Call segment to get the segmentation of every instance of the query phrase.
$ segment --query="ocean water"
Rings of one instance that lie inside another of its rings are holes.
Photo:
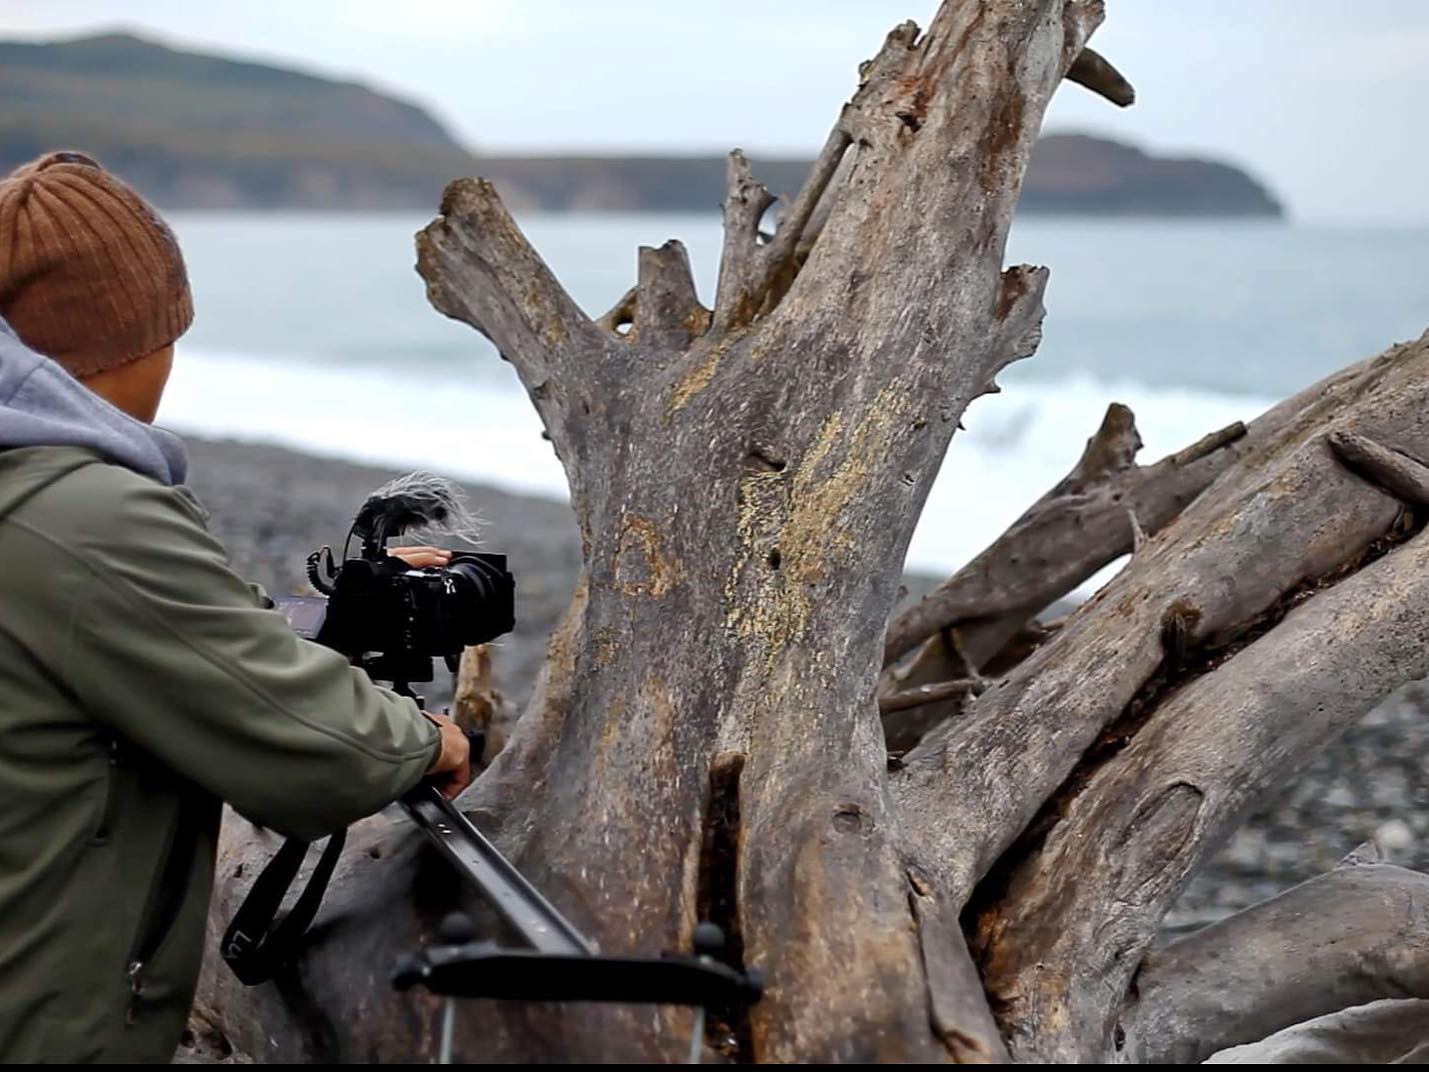
[[[1145,444],[1141,460],[1153,460],[1237,419],[1249,419],[1280,398],[1334,370],[1429,328],[1429,231],[1325,228],[1259,222],[1026,219],[1014,227],[1007,258],[1051,267],[1044,338],[1038,354],[1003,374],[1003,393],[978,399],[967,411],[910,547],[909,567],[947,573],[975,555],[1071,466],[1111,400],[1132,406]],[[414,269],[412,236],[427,220],[419,215],[179,214],[172,219],[188,260],[197,309],[196,325],[183,341],[160,422],[183,431],[282,443],[317,453],[435,470],[528,493],[564,498],[565,477],[510,366],[475,332],[432,311]],[[679,237],[689,248],[698,286],[708,302],[713,290],[720,236],[718,217],[713,215],[531,216],[520,223],[577,301],[595,316],[613,304],[633,281],[637,246]]]

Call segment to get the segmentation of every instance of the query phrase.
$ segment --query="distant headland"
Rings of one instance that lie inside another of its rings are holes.
[[[88,150],[164,208],[431,209],[448,179],[477,173],[493,180],[513,209],[556,211],[714,211],[724,195],[722,156],[496,155],[466,150],[423,108],[362,86],[264,64],[181,51],[132,35],[116,33],[47,43],[0,41],[0,169],[6,170],[51,148]],[[1074,133],[1043,136],[1032,155],[1019,209],[1026,214],[1279,217],[1282,204],[1262,184],[1232,165],[1211,160],[1154,157],[1126,144]],[[755,173],[776,194],[798,189],[809,161],[756,158]]]

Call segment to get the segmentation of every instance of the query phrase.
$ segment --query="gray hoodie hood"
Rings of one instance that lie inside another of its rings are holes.
[[[66,446],[86,448],[118,464],[170,486],[182,483],[187,472],[187,456],[181,440],[173,434],[150,426],[127,415],[82,385],[58,364],[26,347],[0,318],[0,449],[33,446]]]

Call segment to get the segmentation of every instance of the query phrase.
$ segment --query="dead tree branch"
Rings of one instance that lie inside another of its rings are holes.
[[[634,337],[649,348],[684,350],[696,338],[704,334],[710,323],[710,313],[698,300],[686,249],[680,241],[670,240],[659,248],[641,247],[638,256],[638,280],[633,329]]]
[[[1130,106],[1135,100],[1135,91],[1131,85],[1112,64],[1091,48],[1084,48],[1072,65],[1067,74],[1067,79],[1081,85],[1120,107]]]
[[[969,694],[980,690],[975,682],[969,679],[954,680],[917,686],[912,688],[880,697],[878,701],[880,712],[885,715]]]
[[[1420,535],[1294,607],[1282,620],[1231,657],[1210,655],[1210,670],[1182,685],[1148,714],[1131,707],[1124,726],[1112,726],[1097,755],[1083,766],[1083,781],[1057,801],[1058,817],[1036,849],[1003,876],[998,902],[981,913],[975,925],[988,991],[1002,1000],[1014,1052],[1033,1060],[1086,1059],[1109,1048],[1117,1009],[1105,995],[1125,992],[1167,909],[1206,856],[1236,829],[1250,810],[1393,689],[1429,674],[1429,651],[1419,638],[1429,631],[1429,536]],[[1042,1048],[1047,1022],[1071,1023],[1054,1049]]]
[[[1090,48],[1084,48],[1067,72],[1066,79],[1080,84],[1121,107],[1130,106],[1135,100],[1135,89],[1110,63]],[[802,265],[822,229],[836,196],[843,188],[855,154],[842,153],[837,167],[824,185],[824,190],[811,210],[808,222],[801,228],[798,240],[795,244],[795,263]],[[911,121],[918,122],[917,110],[905,113]],[[820,172],[816,165],[814,173]]]
[[[573,372],[571,362],[585,355],[587,348],[601,353],[604,341],[523,235],[490,183],[481,179],[464,179],[447,186],[439,218],[417,236],[419,267],[427,281],[429,301],[445,315],[476,325],[515,366],[540,409],[540,400],[533,395],[555,375]]]
[[[968,631],[994,634],[1000,644],[1009,625],[1014,629],[1094,574],[1099,569],[1132,550],[1133,530],[1126,511],[1133,511],[1145,531],[1153,535],[1237,459],[1239,452],[1229,448],[1247,435],[1245,426],[1238,423],[1213,434],[1151,466],[1136,466],[1133,459],[1142,444],[1130,409],[1114,402],[1071,473],[1051,489],[988,548],[891,623],[885,641],[885,664],[894,662],[926,638],[968,622]],[[972,646],[985,659],[997,650],[986,642]]]
[[[485,767],[503,748],[515,719],[509,704],[495,686],[492,675],[491,650],[487,644],[466,648],[463,653],[457,674],[452,707],[452,717],[462,728],[481,731],[485,739],[483,754],[473,760]]]
[[[581,385],[593,368],[600,368],[611,351],[608,336],[581,311],[523,235],[488,180],[464,179],[451,183],[444,193],[441,216],[417,235],[418,268],[426,280],[429,300],[440,312],[473,325],[486,335],[516,370],[544,424],[556,452],[565,466],[573,498],[579,501],[584,493],[584,468],[580,463],[581,425],[592,401],[582,396]]]
[[[1058,793],[1075,795],[1104,753],[1092,748],[1109,731],[1112,747],[1139,728],[1135,721],[1113,730],[1142,693],[1141,709],[1159,677],[1177,672],[1191,652],[1243,638],[1265,614],[1304,585],[1335,578],[1394,528],[1401,504],[1338,466],[1323,444],[1320,428],[1332,417],[1409,448],[1429,445],[1429,342],[1428,338],[1395,349],[1324,383],[1298,408],[1286,404],[1266,415],[1275,430],[1249,446],[1235,470],[1197,499],[1052,639],[972,704],[965,716],[937,731],[906,757],[892,784],[911,835],[919,838],[951,896],[966,898]],[[1391,636],[1372,685],[1360,679],[1370,671],[1364,662],[1343,667],[1350,680],[1321,686],[1356,700],[1384,680],[1404,680],[1423,655]],[[1170,791],[1162,806],[1143,816],[1144,822],[1180,826],[1227,789],[1218,778],[1208,788]],[[1401,590],[1376,593],[1369,604],[1390,615],[1414,612],[1393,601],[1419,582],[1395,575]],[[1080,1020],[1043,1035],[1044,1052],[1061,1052]],[[1419,546],[1385,558],[1384,570],[1417,560]],[[1059,804],[1045,813],[1054,830],[1061,813]],[[998,867],[1014,870],[1020,857],[1015,854]],[[1030,843],[1050,836],[1043,828]],[[1085,761],[1094,765],[1072,777]]]
[[[723,334],[752,320],[762,301],[766,259],[759,242],[759,223],[775,199],[766,187],[754,180],[748,161],[741,150],[733,150],[728,159],[726,177],[727,191],[723,209],[724,243],[721,256],[713,325],[716,331]]]
[[[1136,995],[1121,1015],[1119,1060],[1136,1063],[1200,1063],[1217,1050],[1253,1041],[1321,1015],[1384,998],[1429,998],[1429,876],[1387,865],[1371,864],[1331,871],[1146,956],[1136,976]]]
[[[929,1058],[982,1029],[945,1018],[985,1006],[979,993],[944,994],[925,977],[923,948],[911,933],[904,869],[883,783],[886,761],[875,705],[849,703],[877,669],[878,642],[856,623],[887,616],[906,539],[963,407],[1007,362],[1035,345],[1045,272],[1000,265],[1008,224],[1043,107],[1100,16],[1095,4],[946,4],[924,36],[909,24],[894,31],[864,76],[779,235],[761,245],[757,226],[770,201],[738,153],[730,158],[725,241],[714,313],[704,332],[676,331],[689,294],[656,314],[645,263],[635,297],[610,322],[632,321],[624,339],[590,324],[597,345],[555,348],[527,333],[507,345],[543,345],[539,355],[514,355],[566,420],[557,442],[572,482],[591,586],[570,641],[580,657],[548,681],[568,700],[522,719],[502,755],[469,795],[470,807],[517,815],[505,800],[511,772],[528,770],[547,789],[510,833],[518,858],[531,853],[534,878],[580,922],[620,949],[686,941],[698,905],[711,898],[735,902],[742,958],[778,981],[750,1015],[760,1058]],[[623,1010],[590,1010],[535,1034],[508,1018],[481,1045],[534,1056],[578,1033],[588,1054],[669,1056],[682,1014],[654,1033]],[[444,308],[485,329],[490,309],[451,296],[501,279],[483,237],[465,233],[490,224],[457,200],[438,227],[451,257],[423,256],[421,264]],[[738,861],[707,868],[697,857],[712,784],[740,821]],[[795,279],[785,269],[832,177],[851,153],[847,184]],[[939,949],[940,979],[973,977],[964,953]],[[623,861],[592,882],[587,861],[599,857]],[[481,254],[483,279],[455,253]],[[947,1030],[928,1032],[935,1003]],[[958,224],[975,207],[976,233]]]
[[[687,947],[700,918],[725,928],[731,964],[761,969],[769,985],[759,1004],[712,1016],[705,1041],[733,1061],[912,1062],[1006,1058],[995,1009],[1018,1055],[1108,1056],[1106,1031],[1170,889],[1258,793],[1381,687],[1422,670],[1429,550],[1405,501],[1338,462],[1325,433],[1339,428],[1415,458],[1429,456],[1429,340],[1398,348],[1277,407],[1245,432],[1230,429],[1163,461],[1165,476],[1143,489],[1173,521],[1138,499],[1131,414],[1116,408],[1046,515],[1129,480],[1121,501],[1095,508],[1098,533],[1030,584],[1055,587],[1143,527],[1153,532],[1124,572],[1046,641],[1025,637],[1005,674],[893,765],[871,685],[884,661],[883,638],[912,530],[969,399],[994,388],[998,370],[1037,345],[1046,271],[1002,265],[1007,233],[1042,113],[1102,15],[1095,0],[949,0],[926,32],[899,26],[863,74],[782,230],[760,240],[768,195],[734,154],[716,308],[701,309],[679,244],[641,250],[636,288],[599,324],[584,317],[525,241],[487,183],[459,180],[419,240],[419,266],[436,306],[488,334],[517,369],[567,470],[582,541],[582,579],[524,717],[461,804],[556,906],[608,951],[654,954]],[[275,1060],[421,1060],[432,1055],[441,1005],[416,993],[388,998],[381,973],[463,899],[404,824],[377,818],[354,829],[306,956],[284,985],[244,992],[208,977],[203,1008],[222,1011],[238,1051]],[[686,1054],[693,1016],[686,1008],[471,1003],[457,1025],[457,1059],[664,1062]],[[265,843],[238,829],[222,852],[216,918],[224,921]],[[1022,629],[1031,595],[968,616]],[[1071,859],[1087,889],[1065,890],[1043,860]],[[1285,714],[1299,702],[1279,681],[1294,681],[1310,706],[1296,723]],[[1004,940],[1011,919],[1028,923],[1026,949]],[[980,660],[964,651],[962,677],[981,683]],[[1109,966],[1088,934],[1123,952]],[[973,921],[981,978],[961,921]],[[1085,980],[1090,997],[1070,1000],[1066,985]],[[1108,830],[1126,859],[1108,866]],[[1027,952],[1050,949],[1045,971]]]
[[[1338,429],[1328,434],[1327,439],[1338,457],[1350,469],[1391,494],[1414,506],[1429,506],[1429,467],[1402,452],[1391,449],[1366,436],[1344,429]]]
[[[634,324],[639,295],[639,286],[630,287],[609,311],[596,320],[596,324],[604,330],[624,338],[628,335],[621,329],[628,328]]]

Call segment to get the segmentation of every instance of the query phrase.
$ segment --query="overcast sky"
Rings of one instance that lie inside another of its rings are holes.
[[[718,4],[646,0],[312,0],[251,2],[175,0],[0,0],[0,33],[43,38],[122,26],[188,46],[277,61],[369,83],[428,106],[464,142],[488,150],[746,150],[785,154],[813,152],[854,84],[857,63],[873,54],[887,29],[906,17],[925,25],[937,6],[933,0],[719,0]],[[1094,42],[1137,86],[1139,102],[1124,112],[1070,84],[1059,91],[1047,127],[1106,133],[1160,152],[1212,154],[1242,165],[1273,187],[1300,220],[1429,224],[1429,0],[1107,0],[1108,16]]]

